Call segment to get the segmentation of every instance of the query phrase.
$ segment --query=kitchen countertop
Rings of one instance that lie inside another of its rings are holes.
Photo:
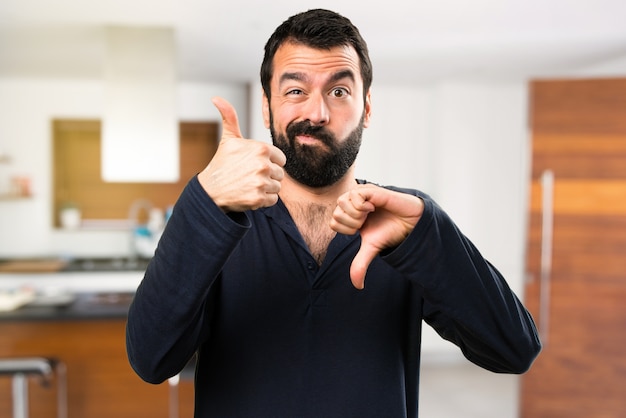
[[[0,321],[34,321],[80,320],[125,319],[134,294],[129,292],[98,292],[96,293],[80,293],[72,294],[68,297],[60,297],[55,301],[43,302],[28,304],[11,311],[0,312]]]
[[[0,292],[15,292],[30,291],[34,293],[34,299],[15,309],[0,311],[0,321],[31,320],[69,320],[126,318],[129,306],[135,291],[143,277],[147,260],[130,263],[116,259],[86,259],[64,264],[63,269],[23,269],[24,262],[10,263],[10,269],[0,270]],[[38,265],[51,264],[48,262]]]
[[[89,271],[145,271],[150,261],[150,258],[134,257],[96,257],[74,258],[65,258],[53,257],[51,258],[32,258],[10,259],[0,259],[0,274],[9,273],[50,273],[80,271],[84,272]]]

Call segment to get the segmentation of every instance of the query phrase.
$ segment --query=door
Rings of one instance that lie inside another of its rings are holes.
[[[544,345],[544,349],[529,372],[521,378],[521,416],[525,418],[544,417],[626,417],[626,79],[593,80],[538,81],[531,84],[532,172],[527,258],[529,277],[525,290],[526,302],[536,319]]]

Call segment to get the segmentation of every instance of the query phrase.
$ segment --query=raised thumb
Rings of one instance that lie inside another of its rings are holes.
[[[366,273],[370,264],[378,254],[378,250],[373,246],[369,245],[366,243],[362,243],[360,248],[353,260],[350,269],[350,276],[353,286],[357,289],[362,290],[364,287]]]
[[[238,118],[235,108],[226,100],[220,97],[215,97],[211,100],[221,114],[222,122],[222,139],[235,138],[243,138],[239,125]]]

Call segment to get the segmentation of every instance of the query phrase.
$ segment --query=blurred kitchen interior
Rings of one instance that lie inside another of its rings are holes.
[[[261,92],[258,75],[264,43],[274,28],[293,13],[314,7],[327,7],[346,15],[359,27],[369,45],[374,68],[372,126],[365,131],[357,168],[358,176],[378,183],[419,188],[434,196],[486,257],[502,272],[519,296],[524,298],[530,198],[531,157],[530,82],[541,80],[626,78],[626,3],[620,0],[503,0],[427,0],[368,3],[352,0],[305,2],[233,0],[82,1],[4,0],[0,3],[0,260],[64,259],[126,259],[131,255],[148,258],[177,193],[172,191],[164,202],[138,194],[124,199],[122,217],[87,219],[84,212],[62,224],[59,192],[54,183],[62,164],[54,156],[55,123],[89,121],[105,124],[117,91],[124,101],[124,88],[138,79],[114,61],[128,59],[131,67],[143,74],[147,86],[158,86],[159,94],[139,99],[137,106],[172,99],[153,122],[160,132],[175,130],[174,140],[148,141],[136,146],[128,141],[109,146],[102,136],[103,169],[115,183],[185,183],[191,174],[179,175],[178,123],[219,123],[220,117],[210,100],[214,96],[226,97],[235,107],[245,136],[269,142],[260,113]],[[424,336],[421,410],[424,417],[516,417],[520,408],[520,377],[492,375],[465,363],[457,350],[427,329]],[[70,287],[132,292],[142,275],[136,274],[122,282],[72,283]],[[140,55],[129,58],[124,46],[133,29],[157,35],[138,41]],[[141,46],[151,42],[159,51],[141,56]],[[0,278],[0,290],[19,283]],[[139,232],[135,216],[147,227]],[[155,61],[162,64],[140,68]],[[96,204],[98,196],[86,197]]]

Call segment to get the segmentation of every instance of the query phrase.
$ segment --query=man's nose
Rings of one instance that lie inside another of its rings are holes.
[[[330,117],[329,109],[327,104],[325,95],[316,93],[311,93],[307,99],[303,110],[304,112],[303,119],[308,120],[314,125],[324,125],[328,124]]]

